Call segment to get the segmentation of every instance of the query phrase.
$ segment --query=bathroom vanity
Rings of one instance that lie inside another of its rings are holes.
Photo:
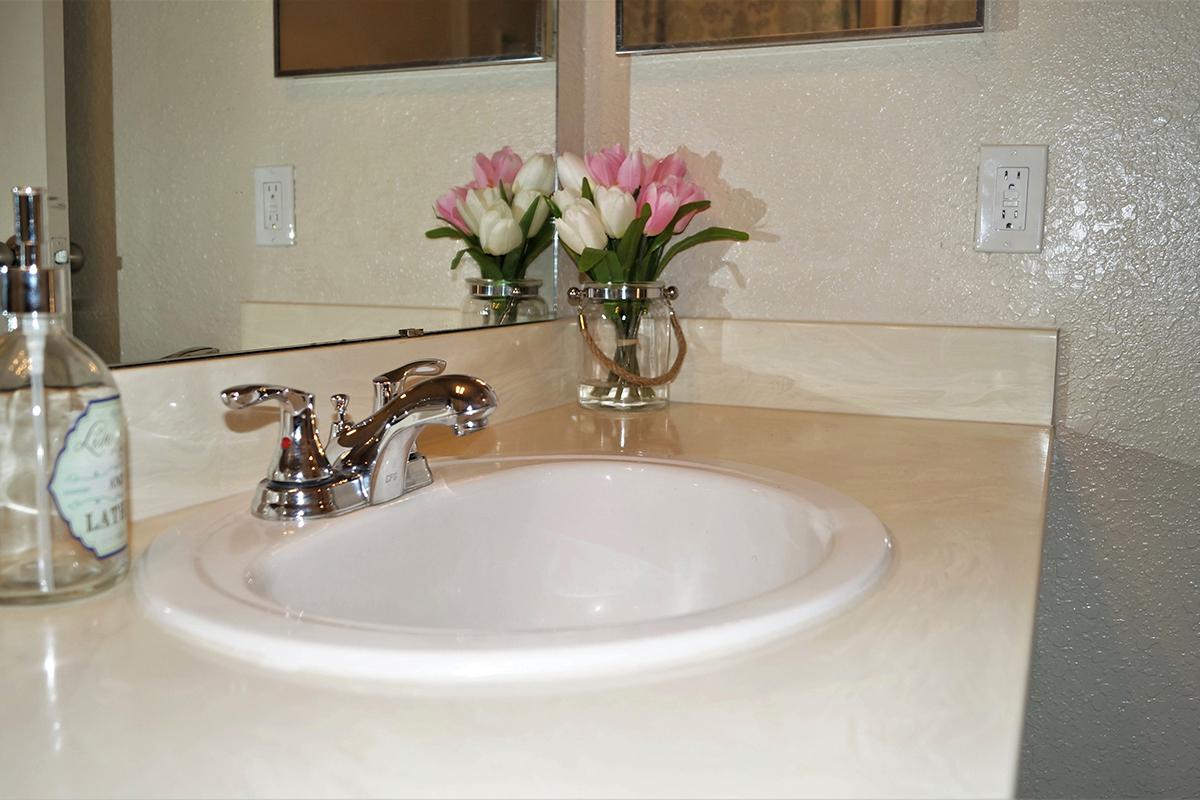
[[[418,342],[382,342],[120,372],[132,420],[136,556],[160,537],[185,535],[197,516],[222,503],[247,509],[277,422],[271,414],[250,425],[223,412],[211,387],[256,378],[296,384],[301,374],[322,375],[313,392],[347,388],[365,395],[370,374],[422,355],[444,357],[454,369],[492,381],[502,402],[490,427],[463,438],[432,429],[420,442],[436,476],[442,465],[519,457],[594,456],[731,464],[822,484],[861,503],[884,524],[893,546],[886,573],[851,605],[766,646],[718,659],[602,679],[438,687],[251,665],[167,632],[137,602],[134,579],[88,602],[5,610],[0,635],[10,721],[0,739],[0,760],[7,796],[748,796],[1003,796],[1014,792],[1040,561],[1051,436],[1047,390],[1025,387],[1053,375],[1053,332],[740,323],[692,321],[693,361],[668,410],[626,415],[586,410],[570,402],[573,345],[565,322],[517,327],[482,338],[469,332]],[[716,404],[706,385],[733,377],[747,402],[826,407],[816,410]],[[749,341],[783,361],[760,371],[738,342]],[[197,446],[184,454],[170,435],[185,418]],[[568,504],[579,515],[599,514],[585,493]],[[755,393],[756,381],[814,389]],[[763,349],[764,337],[792,344]]]

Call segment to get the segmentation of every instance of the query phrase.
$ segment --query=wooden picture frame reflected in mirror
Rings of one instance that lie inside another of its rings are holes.
[[[616,0],[617,25],[616,44],[617,53],[634,54],[766,46],[798,43],[887,38],[984,31],[984,0],[752,0]]]
[[[275,74],[279,77],[396,70],[545,60],[551,35],[545,0],[275,0]]]

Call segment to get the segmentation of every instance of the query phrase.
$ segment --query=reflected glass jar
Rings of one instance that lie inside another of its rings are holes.
[[[470,294],[463,304],[462,315],[464,327],[478,327],[537,321],[549,319],[549,306],[539,293],[543,281],[539,279],[505,280],[470,278],[466,281]]]
[[[674,368],[671,359],[671,310],[667,300],[676,297],[675,287],[666,287],[660,282],[640,283],[588,283],[570,293],[572,304],[578,305],[581,316],[582,373],[578,389],[578,400],[582,406],[622,410],[647,410],[664,407],[669,399],[669,374]]]

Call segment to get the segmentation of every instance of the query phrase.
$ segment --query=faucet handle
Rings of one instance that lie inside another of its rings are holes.
[[[334,414],[330,432],[330,442],[333,443],[343,430],[353,425],[353,420],[348,416],[349,400],[348,395],[341,393],[331,395],[330,399],[334,408]]]
[[[373,380],[375,395],[374,411],[379,411],[398,394],[407,391],[409,379],[419,376],[424,377],[432,377],[442,374],[446,367],[446,362],[441,359],[429,359],[411,362],[377,376]]]
[[[334,411],[335,421],[342,424],[352,424],[352,422],[348,417],[349,398],[347,394],[341,393],[337,393],[330,396],[331,403],[334,407]]]
[[[279,453],[273,456],[266,480],[278,484],[296,484],[329,479],[332,473],[317,431],[313,405],[314,399],[312,394],[304,391],[276,385],[250,384],[229,387],[222,391],[220,396],[225,405],[234,410],[242,410],[267,401],[280,403],[281,436]]]
[[[314,399],[312,394],[303,391],[276,385],[247,384],[229,387],[222,391],[220,396],[225,405],[234,410],[241,410],[268,401],[277,401],[293,413],[299,413],[305,410],[312,411]]]

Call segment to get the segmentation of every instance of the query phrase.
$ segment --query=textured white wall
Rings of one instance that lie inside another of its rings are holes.
[[[15,185],[44,186],[47,180],[46,101],[43,51],[44,20],[42,7],[37,3],[0,2],[0,30],[5,32],[5,76],[3,94],[4,107],[22,111],[6,119],[0,127],[0,187],[3,195],[0,199],[5,222],[0,229],[0,236],[6,240],[12,233],[10,222],[12,200],[9,191]]]
[[[11,187],[30,185],[46,189],[43,236],[47,239],[47,255],[66,245],[70,235],[67,207],[61,200],[67,189],[67,174],[64,108],[63,40],[63,0],[44,0],[40,2],[0,2],[0,30],[3,65],[0,80],[0,105],[3,115],[0,125],[0,207],[0,240],[12,236],[11,217]],[[57,295],[59,302],[69,306],[69,282],[62,282]]]
[[[680,145],[716,201],[708,221],[753,229],[751,243],[699,248],[673,264],[666,278],[680,286],[686,315],[750,318],[1056,326],[1063,330],[1057,449],[1021,792],[1048,796],[1200,795],[1200,640],[1196,628],[1200,613],[1200,283],[1200,2],[1022,0],[996,3],[991,33],[853,45],[822,45],[636,58],[631,66],[630,141],[658,154]],[[978,146],[984,143],[1049,143],[1048,217],[1044,253],[1026,256],[977,254],[971,249]]]
[[[439,194],[470,177],[470,157],[510,144],[522,155],[554,149],[554,64],[529,64],[339,77],[274,79],[271,0],[114,0],[112,12],[114,124],[122,361],[143,360],[196,344],[237,350],[239,303],[249,300],[459,307],[464,291],[461,277],[448,271],[452,245],[422,237],[434,222],[430,205]],[[254,165],[295,164],[297,245],[291,248],[258,248],[254,246],[252,172]]]

